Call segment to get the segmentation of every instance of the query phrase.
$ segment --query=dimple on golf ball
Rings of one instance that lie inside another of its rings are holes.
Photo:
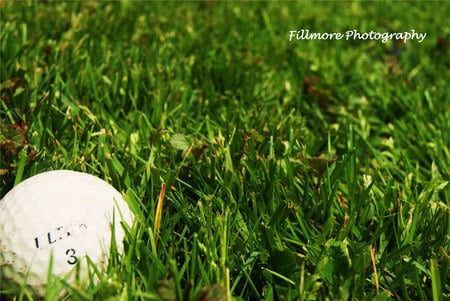
[[[112,241],[115,241],[119,254],[123,251],[124,232],[121,223],[132,224],[133,214],[119,192],[106,182],[89,174],[66,170],[57,170],[42,173],[25,180],[8,192],[0,202],[0,282],[3,289],[16,289],[24,283],[37,295],[44,295],[50,261],[51,259],[51,272],[58,277],[65,277],[70,281],[70,275],[76,265],[87,276],[87,264],[86,255],[99,268],[107,265]],[[112,239],[112,229],[114,229],[114,239]]]

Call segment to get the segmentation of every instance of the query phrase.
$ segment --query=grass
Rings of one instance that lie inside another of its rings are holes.
[[[124,256],[114,255],[106,272],[93,269],[101,281],[82,286],[61,281],[48,289],[48,301],[65,289],[73,300],[437,300],[450,299],[449,242],[450,168],[449,23],[444,13],[450,8],[447,2],[420,3],[334,2],[237,3],[203,2],[192,3],[96,2],[1,2],[1,196],[26,177],[53,169],[74,169],[102,177],[123,193],[136,215],[135,224],[127,236]],[[318,32],[344,32],[348,30],[391,32],[427,32],[427,37],[421,44],[372,41],[288,41],[288,31],[306,28]],[[16,300],[33,298],[24,285]],[[13,293],[5,288],[3,296],[12,298]]]

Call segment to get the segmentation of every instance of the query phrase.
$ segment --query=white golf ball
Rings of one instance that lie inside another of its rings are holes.
[[[119,253],[123,251],[124,232],[120,222],[124,222],[131,226],[134,216],[119,192],[106,182],[89,174],[66,170],[58,170],[39,174],[24,181],[7,193],[0,203],[0,282],[3,289],[16,289],[25,282],[35,295],[44,296],[50,259],[52,258],[52,274],[61,277],[65,277],[69,282],[74,276],[74,267],[79,265],[80,276],[88,276],[86,255],[99,269],[107,264],[112,240],[112,229],[114,229],[116,246]]]

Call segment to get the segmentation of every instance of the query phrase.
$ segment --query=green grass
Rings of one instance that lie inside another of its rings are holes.
[[[450,25],[444,13],[450,9],[448,2],[405,2],[237,3],[204,2],[188,3],[100,2],[59,3],[49,2],[1,2],[1,196],[28,176],[54,169],[74,169],[102,177],[123,193],[136,215],[136,222],[126,239],[126,251],[122,258],[113,257],[107,271],[94,270],[101,282],[80,286],[57,280],[58,285],[49,286],[48,301],[65,288],[74,300],[443,300],[450,298],[449,244],[450,236],[450,144],[449,49]],[[374,41],[288,41],[289,31],[301,29],[319,32],[344,32],[348,30],[391,32],[415,31],[428,33],[425,41],[402,43]],[[163,183],[167,186],[159,228],[154,230],[158,197]],[[16,300],[28,300],[32,295],[23,287]],[[1,293],[12,298],[12,293],[7,289]]]

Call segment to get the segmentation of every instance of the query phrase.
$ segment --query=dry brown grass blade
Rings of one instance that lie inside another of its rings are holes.
[[[159,238],[159,233],[161,222],[162,211],[164,200],[165,193],[166,189],[166,184],[162,182],[162,185],[158,200],[155,216],[154,229],[154,234],[156,247],[158,246]]]

